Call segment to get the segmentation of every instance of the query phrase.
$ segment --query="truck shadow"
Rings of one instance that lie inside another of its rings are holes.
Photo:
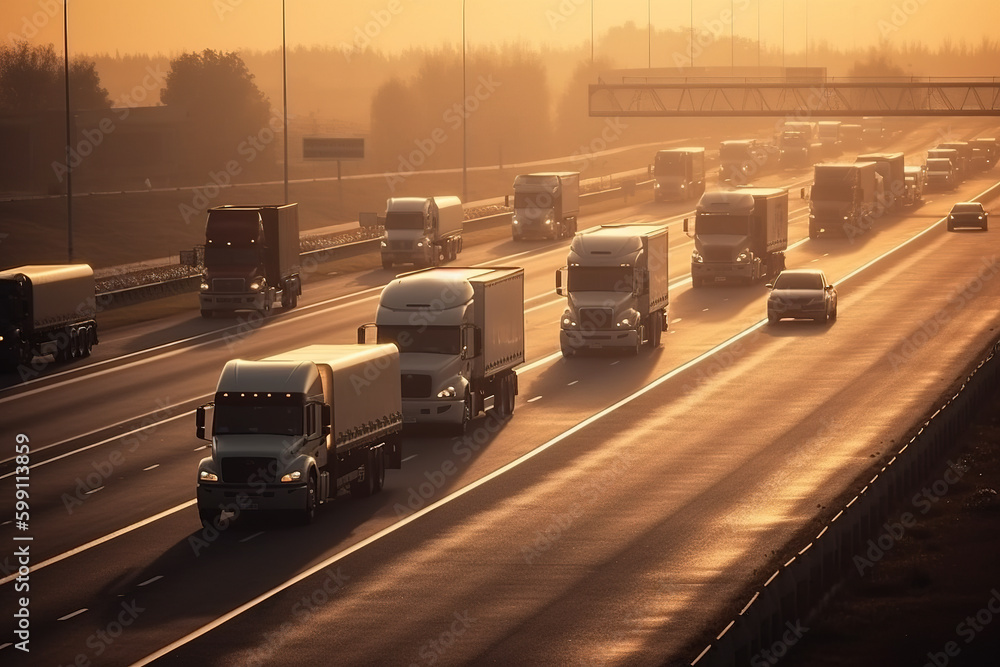
[[[679,292],[671,298],[669,315],[671,319],[681,317],[683,321],[702,322],[706,320],[715,321],[728,321],[735,317],[750,304],[759,303],[762,318],[766,313],[766,302],[768,291],[764,282],[748,285],[709,285],[696,289],[692,288]]]

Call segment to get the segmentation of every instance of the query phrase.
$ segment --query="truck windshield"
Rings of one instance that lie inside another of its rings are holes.
[[[5,328],[9,326],[14,325],[26,315],[22,301],[19,297],[20,291],[18,283],[12,280],[0,280],[0,328]]]
[[[415,353],[431,353],[453,355],[461,354],[461,338],[459,328],[455,326],[423,326],[401,325],[378,325],[377,330],[377,343],[382,344],[394,343],[402,353],[410,352]]]
[[[633,288],[633,274],[631,266],[606,266],[596,267],[572,266],[568,269],[568,283],[567,287],[570,292],[598,291],[617,292],[631,292]]]
[[[522,192],[515,192],[514,201],[514,207],[517,209],[529,209],[539,211],[552,209],[554,201],[553,195],[547,192],[534,192],[530,193]]]
[[[740,161],[748,159],[749,155],[749,147],[745,144],[737,144],[733,145],[723,145],[720,149],[720,160],[725,161]]]
[[[848,183],[825,183],[813,186],[811,196],[812,200],[823,201],[850,201],[853,197],[853,191],[851,187]]]
[[[674,153],[668,152],[666,153],[658,153],[655,158],[654,170],[658,175],[660,172],[667,173],[675,173],[679,171],[683,171],[684,162],[680,153]]]
[[[210,244],[205,246],[205,266],[246,266],[259,264],[259,255],[257,246],[243,247]]]
[[[253,434],[298,435],[303,434],[303,406],[285,403],[280,404],[216,403],[213,426],[215,434]]]
[[[743,215],[739,215],[704,213],[699,213],[696,218],[696,231],[698,235],[730,234],[737,235],[748,235],[749,225],[749,218]]]
[[[424,216],[422,212],[387,212],[384,226],[387,230],[391,229],[398,230],[424,230]]]

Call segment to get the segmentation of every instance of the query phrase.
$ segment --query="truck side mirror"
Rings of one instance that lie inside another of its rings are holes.
[[[807,199],[806,192],[806,190],[803,186],[801,189],[800,187],[800,198],[803,199]]]
[[[566,296],[566,293],[563,287],[564,282],[563,279],[563,273],[567,270],[565,266],[562,268],[557,270],[555,274],[555,291],[558,295],[562,296]]]
[[[370,323],[359,326],[357,330],[357,344],[363,345],[368,343],[367,336],[367,332],[371,329],[375,329],[376,324]]]
[[[471,325],[464,325],[461,330],[461,359],[467,359],[474,358],[478,353],[477,345],[476,328]]]
[[[196,437],[202,440],[206,440],[206,430],[205,426],[206,420],[206,413],[205,406],[201,406],[196,409],[195,417],[196,425]]]
[[[689,220],[690,219],[687,218],[683,219],[683,224],[682,229],[685,234],[689,234]]]
[[[510,196],[509,194],[504,196],[504,206],[508,208],[510,207]]]
[[[321,407],[321,422],[322,420],[321,435],[324,437],[328,436],[332,431],[332,406],[325,403]]]

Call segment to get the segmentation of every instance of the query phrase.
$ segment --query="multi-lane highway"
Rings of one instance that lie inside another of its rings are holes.
[[[195,469],[207,446],[194,437],[193,408],[211,397],[221,366],[231,357],[256,358],[308,343],[352,343],[357,325],[372,320],[378,293],[391,274],[381,269],[335,276],[311,285],[297,309],[258,322],[204,321],[195,311],[109,331],[88,362],[50,371],[0,392],[1,437],[9,443],[21,432],[31,438],[30,527],[20,534],[12,521],[0,526],[0,596],[7,626],[17,597],[30,595],[31,654],[0,647],[0,660],[58,664],[393,664],[518,663],[557,664],[657,664],[678,654],[794,534],[812,520],[926,411],[1000,326],[1000,285],[995,233],[947,233],[939,221],[953,201],[974,197],[996,183],[991,174],[969,180],[953,193],[928,193],[925,205],[898,218],[877,220],[875,233],[852,240],[808,240],[805,202],[792,198],[788,267],[820,266],[839,285],[841,317],[829,327],[797,322],[764,326],[764,286],[690,289],[690,240],[680,230],[686,207],[645,203],[583,217],[582,227],[609,221],[663,221],[670,226],[671,325],[662,348],[630,358],[561,359],[557,326],[565,302],[553,293],[553,273],[565,260],[567,242],[516,244],[508,240],[467,247],[461,263],[524,266],[527,350],[514,417],[503,422],[489,414],[474,421],[464,439],[419,432],[405,439],[403,470],[388,473],[384,492],[363,501],[341,498],[306,528],[256,521],[203,531],[194,506]],[[30,590],[18,593],[12,537],[30,534]],[[914,155],[941,140],[931,126],[885,147]],[[0,517],[13,516],[14,460],[0,463]],[[789,170],[760,179],[762,186],[806,183],[809,172]]]

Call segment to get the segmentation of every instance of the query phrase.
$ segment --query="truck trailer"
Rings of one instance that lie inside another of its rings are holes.
[[[313,520],[317,506],[334,499],[345,488],[355,497],[367,497],[382,489],[386,469],[400,469],[402,457],[402,417],[398,350],[394,346],[312,345],[257,361],[231,360],[224,366],[213,402],[196,410],[196,433],[200,439],[206,439],[206,410],[212,409],[211,431],[212,455],[201,460],[197,476],[197,503],[200,519],[207,526],[217,521],[221,512],[285,511],[305,524]]]
[[[870,153],[857,156],[856,162],[876,162],[876,170],[882,177],[882,186],[883,192],[876,205],[877,210],[880,206],[885,214],[891,214],[896,213],[901,209],[905,190],[904,161],[904,155],[900,152],[892,153]]]
[[[775,275],[784,269],[788,234],[788,190],[777,188],[746,188],[727,192],[709,192],[702,196],[696,208],[694,237],[695,249],[692,253],[691,275],[693,288],[698,288],[707,283],[741,282],[746,284]],[[683,224],[684,233],[690,233],[686,218]]]
[[[403,412],[405,424],[450,424],[464,432],[468,423],[482,411],[493,408],[497,415],[504,418],[512,414],[518,387],[515,367],[524,362],[524,273],[522,268],[445,267],[402,274],[388,284],[381,293],[374,323],[358,327],[358,343],[367,342],[368,332],[374,329],[378,343],[395,345],[399,348]]]
[[[652,348],[660,347],[662,332],[667,329],[668,293],[668,227],[652,224],[608,225],[578,233],[571,243],[566,266],[556,272],[556,294],[567,297],[568,303],[561,320],[560,345],[563,356],[570,357],[588,350],[619,348],[636,355],[645,342]]]
[[[653,166],[654,188],[654,201],[695,199],[705,192],[705,149],[701,147],[662,149],[656,153]]]
[[[437,197],[407,197],[391,198],[387,200],[384,228],[385,233],[381,243],[381,260],[383,268],[391,269],[394,264],[409,263],[421,266],[436,266],[446,261],[454,261],[462,250],[464,213],[461,200],[454,196]]]
[[[941,143],[936,146],[937,149],[952,149],[957,152],[958,158],[954,165],[956,173],[956,177],[960,183],[970,177],[972,169],[973,151],[973,145],[968,142],[962,141],[954,141]]]
[[[37,356],[53,355],[56,361],[62,362],[89,356],[94,345],[98,343],[98,332],[96,318],[94,271],[86,264],[67,265],[29,265],[3,270],[0,274],[0,362],[5,369],[12,370],[29,363]]]
[[[877,196],[881,191],[881,178],[873,162],[854,163],[821,163],[814,166],[814,181],[810,195],[809,236],[814,239],[826,235],[852,235],[849,230],[866,230],[870,225],[870,216],[874,208]]]
[[[996,138],[988,137],[981,137],[969,140],[969,143],[972,147],[972,167],[981,171],[992,169],[996,162],[998,151],[998,146]]]
[[[579,172],[546,172],[520,175],[516,176],[513,184],[514,194],[514,212],[512,216],[512,237],[515,241],[530,237],[555,239],[571,236],[576,232],[579,209]]]
[[[909,165],[904,167],[904,177],[905,183],[904,200],[903,202],[904,206],[912,207],[921,204],[923,192],[926,181],[926,170],[924,166],[920,165]]]
[[[231,315],[240,310],[252,310],[268,316],[275,302],[280,302],[284,310],[296,307],[301,294],[299,230],[297,204],[254,206],[228,205],[208,209],[204,253],[204,268],[199,297],[202,316],[208,318],[216,314]]]

